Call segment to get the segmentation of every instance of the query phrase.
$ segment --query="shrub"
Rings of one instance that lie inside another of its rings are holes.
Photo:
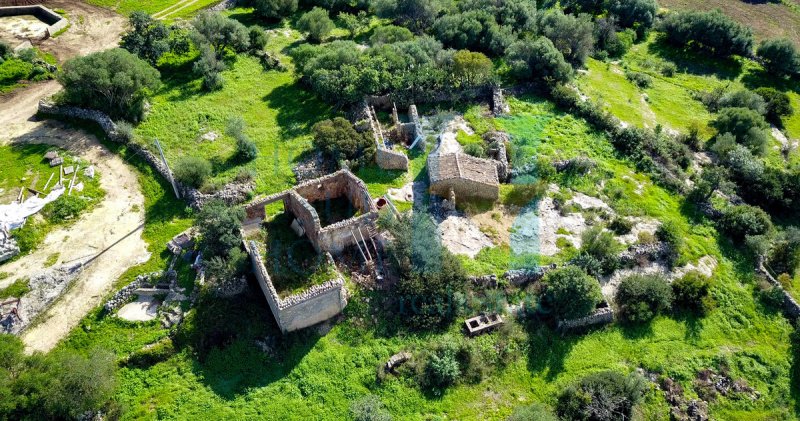
[[[0,41],[0,59],[4,59],[10,56],[11,52],[13,51],[12,49],[7,43]]]
[[[212,173],[212,167],[210,162],[202,158],[193,156],[185,156],[178,159],[173,170],[175,178],[180,182],[196,188],[201,186]]]
[[[765,108],[766,112],[766,116],[768,120],[777,125],[781,125],[781,117],[792,115],[794,111],[788,95],[773,88],[765,87],[760,87],[755,90],[755,93],[762,97],[766,104]]]
[[[353,167],[365,164],[371,160],[374,154],[374,141],[370,138],[366,132],[358,133],[349,121],[341,117],[337,117],[331,120],[324,120],[317,123],[312,127],[313,137],[313,143],[314,147],[328,157],[337,162],[343,160],[350,160]]]
[[[256,13],[265,18],[274,19],[279,19],[290,15],[297,11],[298,5],[298,0],[251,0],[251,3],[254,8]]]
[[[425,212],[414,212],[413,215],[383,221],[394,239],[387,249],[389,262],[400,275],[393,292],[403,316],[403,322],[416,329],[427,330],[448,324],[455,315],[454,309],[441,304],[453,302],[453,297],[461,291],[466,281],[466,275],[459,260],[443,247],[436,230],[436,225]]]
[[[586,230],[581,234],[582,244],[580,249],[581,253],[591,255],[601,263],[602,270],[603,274],[609,274],[617,268],[619,263],[618,254],[620,250],[620,246],[611,232],[605,231],[600,225]]]
[[[33,67],[32,65],[16,58],[12,58],[0,63],[0,86],[8,86],[13,85],[22,80],[27,79],[31,72]]]
[[[724,56],[735,55],[748,56],[752,53],[754,39],[751,29],[736,22],[718,10],[708,12],[694,11],[685,11],[669,13],[662,21],[659,29],[666,34],[666,38],[669,43],[681,46],[695,44],[708,50],[717,55]]]
[[[632,230],[634,225],[633,221],[626,219],[622,217],[617,217],[609,224],[608,228],[616,234],[619,235],[624,235],[629,234]]]
[[[335,23],[330,19],[326,10],[319,7],[314,7],[312,10],[302,15],[297,23],[297,28],[302,31],[307,32],[310,40],[314,42],[321,42],[335,27]]]
[[[793,277],[800,265],[800,229],[793,227],[789,227],[781,235],[776,238],[771,239],[768,260],[769,265],[771,269],[778,273],[786,273]]]
[[[669,264],[671,265],[675,263],[680,255],[681,250],[683,246],[683,235],[677,224],[672,221],[666,221],[657,228],[655,234],[656,238],[667,246],[667,259]]]
[[[486,158],[486,152],[484,148],[481,144],[477,143],[468,143],[463,145],[464,153],[474,157],[482,158]]]
[[[668,77],[673,77],[677,71],[677,67],[674,63],[670,62],[664,62],[660,67],[660,73],[665,76]]]
[[[571,319],[583,317],[592,313],[602,300],[602,296],[599,284],[595,279],[589,276],[582,270],[575,266],[568,266],[548,272],[543,279],[545,289],[541,297],[541,304],[544,309],[549,311],[559,319]]]
[[[626,78],[637,86],[641,89],[649,88],[652,84],[653,80],[650,76],[644,73],[631,71],[626,71],[625,74]]]
[[[124,143],[129,143],[135,141],[135,136],[134,127],[129,123],[125,121],[116,122],[117,131],[117,135],[118,139]]]
[[[705,314],[712,310],[715,306],[714,298],[709,294],[712,286],[712,280],[696,271],[690,271],[683,276],[672,283],[672,289],[674,297],[674,305],[679,308],[684,309],[701,314]]]
[[[461,374],[458,362],[455,354],[455,350],[446,349],[442,349],[437,352],[430,355],[425,365],[425,386],[435,391],[440,391],[454,384],[458,379]]]
[[[761,153],[765,148],[767,141],[766,130],[768,125],[761,114],[748,108],[725,108],[720,111],[717,117],[710,125],[717,130],[720,134],[729,133],[733,135],[737,142],[746,146],[755,153]]]
[[[556,49],[562,53],[567,62],[576,67],[583,66],[594,45],[594,38],[593,34],[594,26],[589,15],[584,15],[576,16],[562,13],[559,9],[554,11],[549,11],[542,16],[540,20],[540,31],[543,36],[551,40]]]
[[[551,411],[551,410],[544,405],[539,403],[533,403],[535,404],[515,408],[511,416],[505,421],[558,421],[558,419]]]
[[[205,43],[213,47],[214,52],[221,57],[225,50],[229,48],[236,52],[245,52],[250,46],[250,35],[246,27],[238,21],[223,15],[218,12],[201,11],[192,21],[192,25],[195,31],[194,37],[197,45]]]
[[[249,29],[249,35],[250,49],[254,51],[259,51],[263,50],[266,46],[268,41],[268,37],[265,31],[261,28],[257,26],[254,26]]]
[[[739,241],[743,240],[746,236],[760,235],[768,233],[772,228],[772,224],[769,215],[761,209],[757,207],[748,205],[738,205],[736,206],[731,206],[723,211],[723,216],[718,220],[718,225],[720,229],[735,240]]]
[[[354,421],[392,421],[392,416],[386,409],[380,399],[380,398],[374,395],[366,395],[352,402],[350,407],[350,411],[353,417]]]
[[[170,41],[170,36],[171,30],[162,22],[153,18],[144,11],[134,11],[129,18],[129,23],[132,29],[124,34],[120,42],[120,46],[150,63],[153,66],[157,65],[159,58],[171,50]]]
[[[620,25],[627,28],[638,28],[642,33],[653,25],[658,9],[658,5],[656,0],[606,0],[604,4],[610,15],[616,18]]]
[[[602,262],[595,257],[589,254],[585,253],[581,253],[574,258],[570,260],[570,264],[574,265],[584,270],[588,274],[595,277],[599,277],[603,275],[603,267]]]
[[[42,209],[42,213],[49,222],[55,223],[59,223],[78,217],[83,210],[88,206],[88,202],[84,199],[78,196],[67,195],[63,195],[56,200],[56,201],[49,203]]]
[[[229,120],[226,130],[227,134],[235,139],[236,139],[236,155],[243,160],[248,161],[255,159],[258,154],[258,149],[255,143],[244,133],[245,123],[241,117],[234,117]]]
[[[244,210],[240,207],[228,206],[220,201],[211,201],[203,206],[196,218],[195,223],[200,237],[199,246],[206,260],[214,256],[227,257],[232,249],[238,249],[241,242],[240,226],[245,216]]]
[[[615,301],[620,310],[621,317],[628,322],[637,323],[649,321],[658,314],[670,307],[673,299],[672,291],[668,282],[664,277],[655,274],[641,275],[636,274],[622,280],[615,295]]]
[[[648,388],[646,380],[634,372],[627,376],[615,371],[603,371],[586,376],[577,384],[570,386],[559,395],[556,408],[557,415],[562,419],[569,420],[581,420],[608,421],[631,418],[632,410],[641,400]]]
[[[433,0],[377,0],[374,5],[377,16],[390,19],[396,24],[408,28],[416,33],[420,33],[432,26],[442,6],[439,1]]]
[[[540,37],[534,41],[517,41],[510,46],[506,52],[506,59],[509,64],[512,75],[521,80],[530,80],[534,79],[541,80],[548,84],[563,83],[572,79],[572,67],[566,62],[562,53],[558,51],[550,40],[544,37]]]
[[[791,75],[800,74],[800,53],[791,41],[787,39],[775,39],[771,40],[764,40],[759,46],[757,50],[757,55],[763,60],[765,69],[769,72],[776,75]]]
[[[412,32],[406,28],[393,25],[388,25],[386,26],[382,26],[375,29],[369,40],[371,45],[390,44],[399,42],[410,41],[415,37]]]
[[[145,99],[160,86],[160,74],[145,61],[123,49],[117,48],[67,60],[57,79],[64,87],[64,97],[67,102],[79,106],[98,109],[106,113],[113,118],[119,118],[137,122],[143,118]]]
[[[747,108],[763,115],[766,111],[766,104],[764,99],[756,93],[747,89],[742,89],[725,94],[718,100],[718,108]]]
[[[200,57],[193,65],[193,72],[202,78],[202,85],[205,90],[212,91],[222,89],[224,85],[224,80],[220,72],[224,70],[225,66],[223,62],[219,60],[214,52],[211,48],[203,48]]]

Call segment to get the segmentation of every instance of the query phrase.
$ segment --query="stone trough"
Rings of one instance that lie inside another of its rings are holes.
[[[503,324],[504,322],[500,315],[494,313],[490,314],[484,314],[464,320],[469,336],[476,336],[490,331]]]

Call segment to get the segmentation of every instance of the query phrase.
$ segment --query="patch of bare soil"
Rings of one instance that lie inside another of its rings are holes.
[[[502,205],[497,205],[494,209],[473,215],[470,218],[492,241],[496,246],[509,245],[512,228],[516,213]]]
[[[60,35],[43,41],[37,45],[40,49],[52,53],[61,62],[73,57],[83,55],[116,47],[119,42],[121,34],[127,28],[127,19],[120,15],[110,10],[78,1],[58,0],[41,2],[50,9],[65,9],[70,25],[69,29]]]
[[[440,232],[443,245],[454,254],[466,255],[473,258],[485,247],[490,247],[493,245],[490,239],[481,231],[479,227],[466,217],[457,215],[449,215],[440,223],[438,228]]]
[[[51,232],[37,250],[13,262],[0,266],[1,270],[13,275],[0,282],[0,288],[22,277],[33,278],[43,271],[45,263],[50,255],[58,253],[60,262],[66,265],[81,263],[86,265],[67,290],[50,308],[38,315],[35,326],[24,332],[22,338],[28,350],[48,351],[75,326],[88,311],[100,304],[114,282],[126,269],[149,259],[149,254],[141,235],[144,224],[144,199],[136,175],[121,158],[103,147],[95,137],[53,121],[40,122],[32,120],[40,96],[59,89],[59,85],[43,84],[25,90],[22,103],[0,103],[0,145],[11,142],[52,144],[68,150],[74,155],[81,158],[87,166],[93,164],[100,174],[100,185],[107,194],[102,203],[92,211],[82,216],[68,227]]]

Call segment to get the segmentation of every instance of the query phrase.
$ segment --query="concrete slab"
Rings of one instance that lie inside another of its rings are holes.
[[[122,319],[130,321],[149,321],[155,319],[157,316],[157,312],[160,301],[151,296],[138,296],[136,301],[127,304],[118,310],[117,316]]]

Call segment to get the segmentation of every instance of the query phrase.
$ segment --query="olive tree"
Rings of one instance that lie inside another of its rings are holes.
[[[64,88],[64,100],[68,103],[84,107],[97,109],[116,119],[123,119],[136,122],[144,117],[145,103],[150,94],[160,87],[160,73],[145,61],[123,49],[117,48],[71,59],[65,63],[62,71],[57,78]]]
[[[541,297],[542,307],[550,312],[560,319],[570,319],[583,317],[591,313],[602,300],[602,294],[598,281],[588,275],[581,269],[576,266],[567,266],[547,273],[543,280],[545,289]]]
[[[314,42],[321,42],[335,27],[326,10],[319,7],[314,7],[312,10],[302,15],[297,23],[297,27],[302,31],[307,32],[310,40]]]

